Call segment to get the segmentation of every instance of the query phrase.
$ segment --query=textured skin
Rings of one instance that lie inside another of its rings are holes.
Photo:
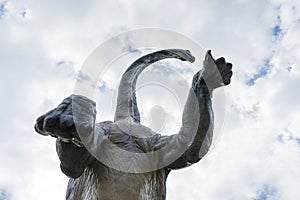
[[[213,114],[211,102],[211,92],[216,88],[230,83],[232,65],[225,62],[225,58],[214,60],[208,50],[204,62],[204,69],[195,74],[183,114],[182,127],[178,134],[170,136],[162,136],[145,127],[139,123],[140,119],[135,96],[135,86],[138,75],[149,65],[154,62],[166,58],[176,58],[193,62],[193,58],[188,51],[178,50],[164,50],[144,56],[132,64],[123,75],[120,85],[116,113],[114,122],[107,121],[95,124],[96,108],[95,103],[85,97],[77,95],[72,95],[64,100],[59,106],[38,118],[35,127],[36,131],[43,135],[50,135],[57,138],[57,151],[61,164],[62,172],[70,177],[66,196],[66,200],[89,200],[148,199],[165,199],[166,191],[166,180],[169,173],[172,169],[181,169],[199,161],[207,152],[211,143],[213,131]],[[179,158],[163,168],[145,173],[127,173],[110,168],[97,160],[83,147],[79,147],[72,143],[68,143],[59,138],[78,138],[77,129],[87,136],[92,133],[96,135],[104,136],[105,139],[98,148],[104,154],[109,154],[112,147],[106,144],[108,140],[120,148],[130,152],[143,153],[159,150],[169,144],[174,147],[165,152],[162,159],[167,160],[175,154],[177,147],[187,147],[187,149]],[[131,130],[148,137],[139,137],[125,133],[118,128],[120,123],[125,123]],[[75,129],[74,121],[80,126]],[[196,136],[191,137],[194,131]],[[79,116],[77,120],[74,116]]]

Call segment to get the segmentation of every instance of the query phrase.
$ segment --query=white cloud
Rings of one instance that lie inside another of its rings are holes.
[[[79,3],[69,3],[65,1],[25,1],[0,1],[0,80],[2,96],[1,103],[1,138],[0,153],[1,159],[0,172],[0,195],[4,191],[12,195],[12,200],[31,199],[64,199],[67,178],[60,172],[53,139],[39,136],[33,130],[34,119],[40,114],[55,106],[73,91],[75,74],[91,51],[108,38],[126,30],[145,27],[159,27],[173,30],[187,35],[207,49],[213,49],[213,55],[224,56],[234,64],[234,75],[232,83],[226,90],[226,117],[224,122],[223,133],[213,151],[199,163],[189,168],[171,173],[168,180],[167,199],[206,199],[210,200],[229,199],[258,199],[263,192],[269,193],[271,199],[300,199],[300,193],[297,187],[300,183],[299,134],[299,103],[300,98],[298,90],[300,75],[299,69],[300,57],[299,33],[300,29],[300,4],[298,0],[283,1],[249,1],[245,0],[219,1],[177,1],[167,2],[155,1],[83,1]],[[268,58],[271,64],[270,71],[264,76],[256,80],[252,87],[246,84],[249,79],[260,70]],[[102,108],[105,103],[111,104],[112,93],[97,106],[104,113],[103,117],[108,116],[108,111]],[[108,88],[116,87],[115,78],[121,73],[116,71],[113,77],[105,79]],[[279,36],[273,36],[273,30],[278,25],[281,31]]]

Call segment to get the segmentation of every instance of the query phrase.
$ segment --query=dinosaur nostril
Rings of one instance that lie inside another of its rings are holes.
[[[44,129],[47,131],[52,131],[58,124],[58,117],[53,115],[52,116],[46,117],[44,123]]]

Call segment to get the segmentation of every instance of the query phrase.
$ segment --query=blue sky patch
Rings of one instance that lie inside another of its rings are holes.
[[[4,16],[7,10],[6,7],[6,3],[4,2],[5,3],[0,3],[0,19]]]
[[[4,189],[0,189],[0,200],[11,200],[11,195]]]
[[[250,79],[250,80],[247,81],[247,85],[251,86],[255,84],[255,82],[257,79],[265,77],[269,72],[271,68],[270,59],[266,59],[268,60],[265,60],[264,65],[259,71],[259,72],[254,74]]]
[[[254,199],[257,200],[261,200],[278,199],[278,194],[276,189],[275,188],[268,185],[265,185],[263,188],[258,194],[257,198]]]
[[[103,93],[110,91],[112,91],[112,89],[108,87],[106,82],[104,81],[100,81],[98,85],[98,89]]]
[[[136,53],[140,55],[142,52],[138,49],[137,49],[133,43],[126,38],[126,42],[124,47],[123,50],[123,51],[131,53]]]
[[[277,135],[277,141],[283,144],[285,144],[285,143],[290,141],[295,142],[299,145],[300,145],[300,139],[299,137],[295,137],[291,134],[293,133],[287,132],[289,134],[281,134]]]
[[[272,35],[275,39],[276,40],[280,38],[282,35],[283,37],[283,31],[281,25],[281,23],[282,21],[280,16],[277,16],[277,21],[276,25],[272,28]]]
[[[63,60],[62,60],[58,62],[57,61],[57,66],[63,65],[67,62]]]
[[[80,71],[78,74],[77,79],[77,81],[82,82],[87,81],[91,81],[92,80],[88,75],[83,73],[83,72]]]
[[[141,54],[141,51],[135,48],[131,45],[128,45],[126,49],[128,52],[132,53],[136,53]]]
[[[285,137],[281,134],[277,136],[277,141],[281,142],[279,143],[284,143],[284,139],[282,138]]]
[[[280,26],[278,25],[277,25],[273,28],[272,33],[275,37],[277,37],[281,34],[282,30]]]
[[[283,144],[287,142],[288,141],[290,141],[296,139],[297,141],[297,138],[295,138],[291,135],[287,135],[281,134],[277,136],[277,141],[278,141]]]
[[[25,18],[28,13],[29,12],[25,9],[23,9],[20,13],[22,17],[24,17]]]

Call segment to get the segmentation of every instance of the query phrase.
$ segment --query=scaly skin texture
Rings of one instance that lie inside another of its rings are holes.
[[[42,135],[50,135],[57,138],[57,151],[61,164],[61,171],[70,178],[67,190],[66,200],[112,200],[131,199],[135,200],[144,199],[165,199],[166,193],[166,179],[171,170],[186,167],[199,161],[208,151],[211,144],[213,132],[213,114],[211,100],[212,91],[216,88],[230,83],[232,64],[226,63],[224,57],[214,60],[208,50],[203,63],[203,69],[195,74],[182,117],[182,126],[178,134],[167,136],[163,136],[140,124],[140,119],[135,96],[135,87],[138,76],[145,68],[154,62],[166,58],[176,58],[185,61],[193,62],[194,58],[188,51],[173,49],[155,52],[142,57],[133,63],[126,71],[121,80],[118,97],[117,107],[114,122],[108,121],[95,124],[96,110],[96,103],[87,98],[79,95],[72,95],[64,100],[58,107],[39,117],[35,126],[35,130]],[[141,173],[148,164],[143,166],[144,160],[135,159],[135,163],[123,162],[122,158],[115,154],[114,149],[122,149],[128,152],[137,153],[145,153],[154,152],[162,149],[167,146],[175,147],[164,150],[157,162],[149,164],[160,166],[160,161],[172,161],[161,167]],[[94,152],[100,152],[101,156],[105,157],[107,162],[118,164],[123,169],[132,169],[127,171],[120,171],[100,162],[83,146],[72,143],[70,138],[81,140],[77,133],[80,132],[80,136],[87,137],[91,136],[95,140],[101,136],[101,141]],[[185,150],[174,160],[174,155],[178,154],[178,148]],[[130,134],[124,131],[124,126],[129,130]],[[136,169],[140,173],[133,173]],[[139,135],[145,137],[137,137]]]

